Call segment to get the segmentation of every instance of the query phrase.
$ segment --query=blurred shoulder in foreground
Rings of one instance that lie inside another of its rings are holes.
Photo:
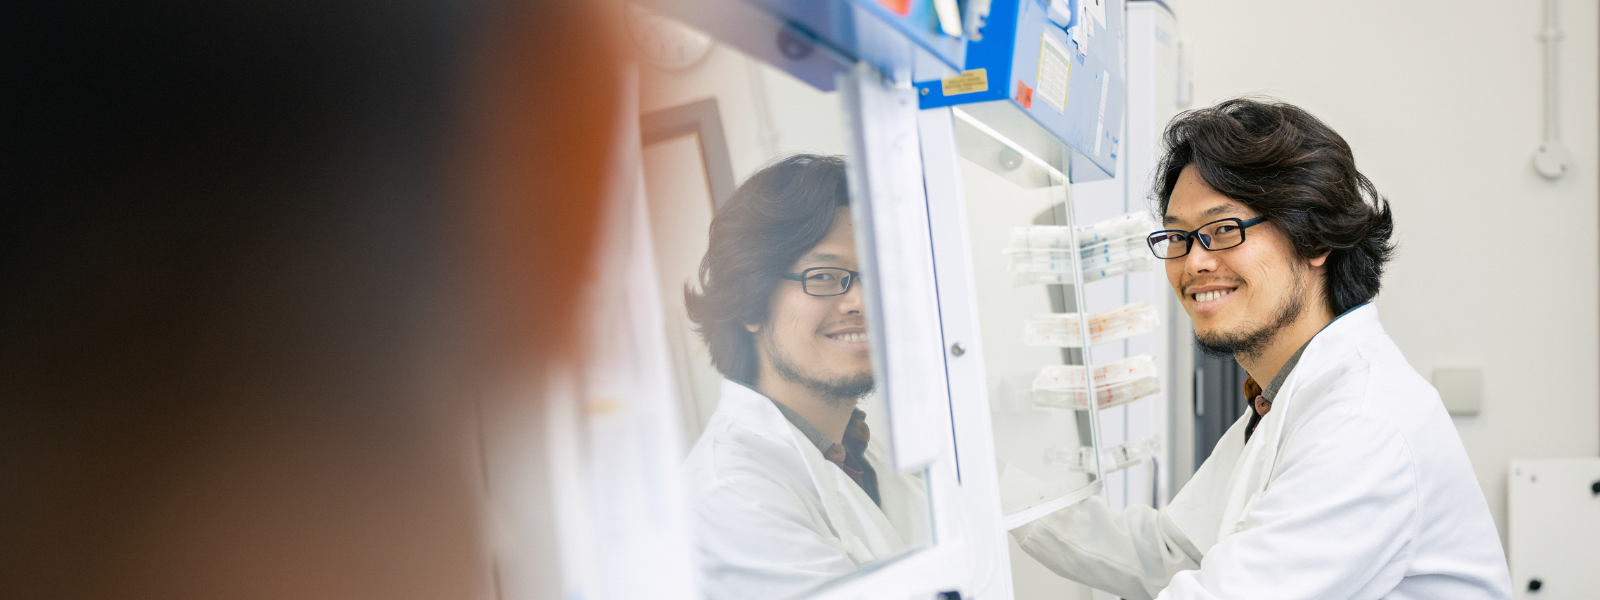
[[[0,394],[0,587],[16,598],[474,598],[491,594],[470,430],[474,379],[517,361],[536,363],[568,340],[573,296],[553,292],[547,282],[576,279],[588,266],[621,86],[605,18],[583,2],[387,1],[261,2],[135,1],[70,3],[24,0],[0,9],[0,98]]]

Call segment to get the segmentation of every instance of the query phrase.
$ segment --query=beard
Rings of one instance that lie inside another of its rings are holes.
[[[801,385],[826,400],[832,406],[852,406],[874,389],[875,383],[870,369],[863,373],[839,375],[831,378],[817,377],[803,372],[796,363],[788,358],[779,348],[770,334],[763,337],[763,345],[776,373],[784,379]]]
[[[1259,356],[1275,339],[1283,329],[1298,320],[1305,310],[1305,288],[1304,272],[1300,268],[1291,267],[1293,271],[1293,289],[1286,299],[1278,306],[1267,323],[1261,325],[1249,319],[1238,330],[1202,333],[1197,331],[1195,335],[1197,343],[1205,354],[1217,358],[1231,357],[1248,359]]]

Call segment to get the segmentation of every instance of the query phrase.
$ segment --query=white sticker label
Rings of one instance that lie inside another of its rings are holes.
[[[1093,154],[1098,156],[1101,152],[1102,142],[1105,137],[1105,130],[1104,123],[1107,104],[1109,85],[1109,72],[1103,71],[1100,77],[1101,81],[1101,88]]]
[[[1068,82],[1070,77],[1071,65],[1068,52],[1064,45],[1046,32],[1042,36],[1039,66],[1037,75],[1035,96],[1059,113],[1063,113],[1068,91]]]
[[[1076,23],[1068,32],[1069,37],[1076,47],[1080,62],[1086,58],[1089,39],[1093,34],[1095,28],[1091,23],[1088,5],[1080,4]]]

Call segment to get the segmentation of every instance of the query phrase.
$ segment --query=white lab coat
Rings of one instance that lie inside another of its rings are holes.
[[[764,396],[740,384],[724,380],[718,406],[684,464],[691,486],[696,558],[707,600],[761,599],[783,600],[851,572],[866,563],[900,554],[927,536],[927,498],[921,475],[896,476],[887,460],[882,431],[871,437],[864,457],[877,473],[882,509],[836,465],[827,461],[820,450]]]
[[[1300,598],[1328,600],[1373,598],[1474,600],[1511,598],[1508,568],[1487,505],[1457,433],[1435,390],[1411,368],[1381,326],[1374,305],[1361,306],[1328,326],[1310,343],[1247,444],[1244,438],[1249,412],[1231,427],[1199,470],[1164,510],[1135,505],[1114,513],[1097,496],[1013,531],[1025,550],[1061,575],[1131,599]]]

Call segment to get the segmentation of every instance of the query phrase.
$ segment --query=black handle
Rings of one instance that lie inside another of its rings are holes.
[[[1595,481],[1591,486],[1591,491],[1596,495],[1600,495],[1600,481]]]
[[[1532,592],[1537,592],[1542,588],[1542,584],[1541,580],[1537,579],[1531,579],[1528,584],[1528,590]]]

